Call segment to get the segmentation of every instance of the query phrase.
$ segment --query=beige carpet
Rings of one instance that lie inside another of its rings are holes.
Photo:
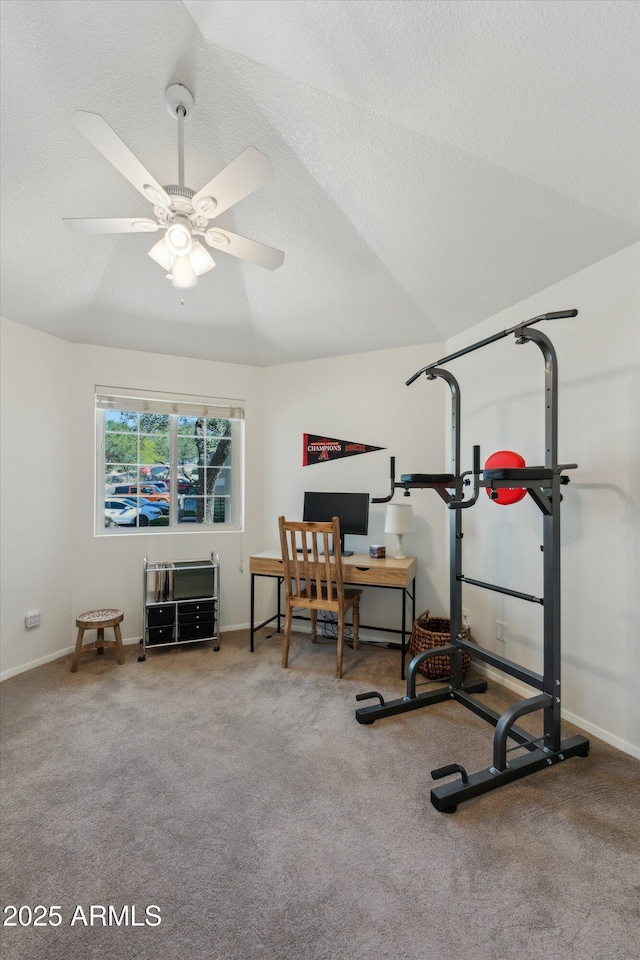
[[[2,927],[3,957],[48,960],[437,960],[630,960],[640,953],[640,763],[596,740],[587,759],[575,758],[461,805],[453,816],[436,812],[429,801],[431,768],[455,761],[474,771],[490,765],[492,728],[460,705],[446,703],[365,726],[354,721],[355,694],[374,688],[390,699],[403,695],[398,653],[369,647],[345,653],[345,679],[334,680],[335,647],[294,636],[289,671],[281,670],[279,638],[259,640],[252,656],[245,634],[225,634],[219,654],[204,645],[153,654],[138,664],[139,647],[127,647],[127,664],[118,666],[112,653],[84,655],[78,674],[70,674],[70,656],[2,683],[3,738],[2,905],[60,907],[61,925]],[[485,701],[497,707],[516,698],[492,684]]]

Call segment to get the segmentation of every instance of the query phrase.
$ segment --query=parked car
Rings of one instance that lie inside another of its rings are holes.
[[[198,492],[198,485],[196,482],[182,478],[178,478],[177,485],[178,493],[184,495],[196,495]],[[165,484],[169,489],[171,485],[168,479]]]
[[[163,515],[160,508],[154,504],[143,504],[136,506],[126,501],[126,499],[111,498],[105,500],[105,516],[110,517],[120,526],[147,526],[151,520],[156,520]]]
[[[170,502],[170,494],[168,489],[159,489],[161,486],[165,488],[165,483],[149,483],[142,482],[131,484],[121,484],[115,485],[108,496],[127,497],[131,495],[142,496],[152,501],[162,501]]]
[[[125,500],[133,506],[137,506],[141,504],[151,505],[160,509],[163,516],[170,514],[170,505],[168,501],[164,500],[151,501],[150,499],[145,497],[131,495],[133,496],[122,497],[121,499]]]
[[[151,478],[149,481],[144,480],[140,481],[156,488],[158,492],[163,493],[169,493],[169,486],[167,481],[158,479]]]

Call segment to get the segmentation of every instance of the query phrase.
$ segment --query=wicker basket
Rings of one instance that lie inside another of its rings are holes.
[[[428,609],[414,621],[409,647],[412,658],[426,650],[450,644],[450,619],[430,617]],[[451,664],[449,654],[427,658],[419,665],[418,670],[432,680],[445,680],[451,676]],[[470,655],[463,651],[462,656],[462,673],[464,677],[470,668],[471,660]],[[470,633],[468,628],[463,626],[462,635],[466,640],[470,639]]]

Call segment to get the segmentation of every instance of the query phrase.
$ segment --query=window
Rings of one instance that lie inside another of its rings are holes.
[[[96,534],[164,530],[225,529],[238,530],[242,528],[243,401],[181,396],[164,393],[149,394],[120,388],[96,387],[97,452]]]

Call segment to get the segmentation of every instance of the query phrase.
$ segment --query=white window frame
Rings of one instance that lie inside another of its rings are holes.
[[[221,532],[243,532],[244,526],[244,400],[167,393],[160,391],[142,391],[138,389],[95,385],[95,470],[94,531],[96,536],[151,536]],[[159,413],[175,416],[202,416],[210,418],[228,419],[231,423],[231,487],[232,521],[219,523],[178,523],[177,509],[178,431],[172,427],[169,437],[170,445],[169,459],[171,485],[170,523],[166,526],[153,528],[143,527],[105,528],[104,523],[106,431],[105,426],[105,412],[108,408],[134,412],[152,409]]]

